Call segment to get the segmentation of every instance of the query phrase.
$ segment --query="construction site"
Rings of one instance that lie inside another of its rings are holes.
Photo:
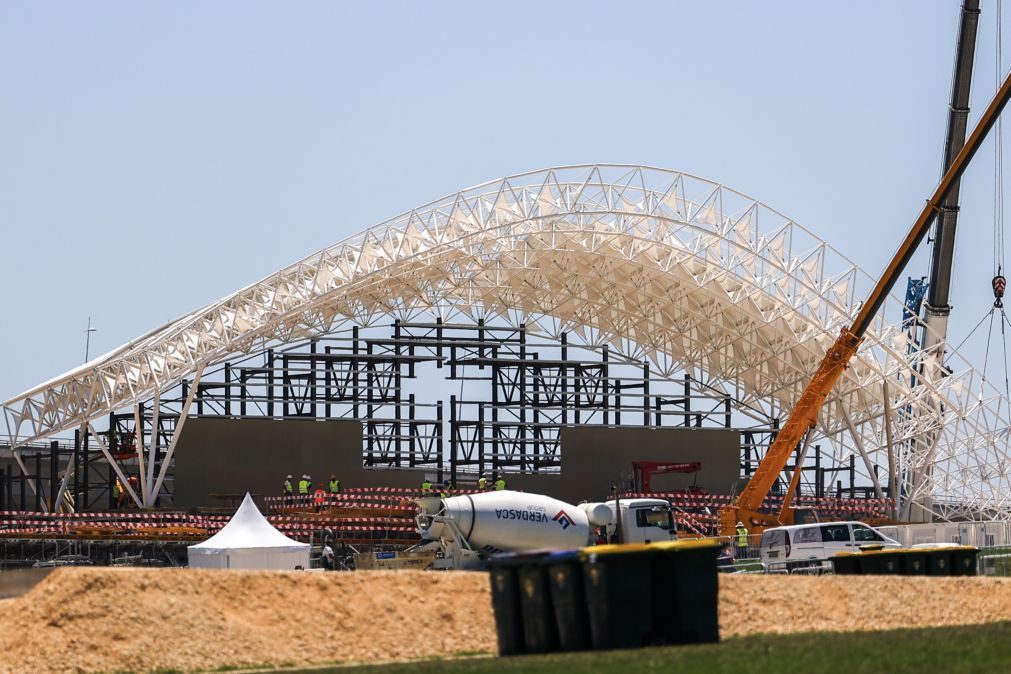
[[[0,672],[206,671],[227,668],[299,668],[457,661],[454,671],[612,671],[606,660],[536,660],[540,657],[661,649],[631,669],[668,671],[679,657],[730,658],[740,648],[788,649],[798,635],[972,628],[1006,630],[1011,620],[1011,409],[1006,341],[1001,121],[1011,90],[1001,53],[1001,9],[963,0],[945,54],[954,53],[945,137],[934,139],[941,180],[900,198],[916,215],[867,241],[820,234],[727,185],[675,169],[632,164],[579,163],[507,175],[413,207],[92,358],[90,317],[84,363],[4,400],[0,443]],[[950,296],[959,268],[955,236],[987,237],[959,218],[967,168],[989,163],[994,172],[993,274],[984,316],[958,315]],[[857,267],[861,247],[896,247],[884,269]],[[979,59],[996,60],[994,83],[972,79]],[[940,670],[976,671],[973,659],[956,664],[931,651]],[[861,659],[857,671],[908,671]],[[988,651],[993,672],[1011,664]]]

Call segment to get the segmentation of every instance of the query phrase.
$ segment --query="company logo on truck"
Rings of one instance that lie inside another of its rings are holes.
[[[570,517],[564,510],[560,510],[553,518],[553,520],[558,522],[561,526],[564,531],[573,524],[573,523]]]
[[[533,510],[524,510],[508,508],[506,509],[495,509],[496,518],[502,520],[514,520],[534,522],[540,523],[549,521],[544,513]]]

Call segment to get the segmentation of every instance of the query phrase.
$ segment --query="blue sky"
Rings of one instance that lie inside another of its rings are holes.
[[[595,161],[639,163],[680,169],[721,182],[778,208],[877,275],[939,178],[959,2],[921,1],[854,3],[775,2],[509,3],[7,2],[0,4],[0,271],[4,303],[0,333],[0,399],[7,398],[82,362],[87,317],[99,327],[92,339],[92,355],[109,350],[168,320],[235,290],[302,256],[430,199],[503,175],[553,165]],[[958,342],[987,310],[992,272],[993,148],[979,154],[965,179],[953,294],[952,338]],[[973,99],[973,120],[994,92],[995,8],[987,3],[982,13]],[[926,275],[927,256],[919,255],[909,270]],[[982,363],[982,341],[965,350]]]

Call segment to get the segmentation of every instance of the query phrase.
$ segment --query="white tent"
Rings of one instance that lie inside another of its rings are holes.
[[[259,569],[294,569],[299,566],[309,569],[309,545],[289,538],[273,527],[263,516],[248,493],[230,521],[216,534],[204,542],[188,547],[189,567],[212,568]]]

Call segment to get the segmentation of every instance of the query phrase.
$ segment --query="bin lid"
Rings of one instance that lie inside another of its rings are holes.
[[[871,544],[859,545],[859,550],[864,551],[869,551],[880,550],[884,549],[885,545],[878,543],[873,543]]]
[[[580,551],[585,555],[599,555],[622,554],[649,552],[656,551],[649,544],[637,543],[631,544],[605,544],[585,547]]]
[[[576,549],[577,550],[555,551],[551,552],[543,556],[540,560],[541,564],[549,565],[566,563],[583,559],[584,554],[582,550]]]
[[[886,554],[899,554],[903,552],[907,552],[910,550],[894,547],[883,547],[879,549],[862,550],[855,554],[863,556],[870,556]]]
[[[665,541],[652,543],[648,544],[651,548],[664,551],[672,551],[688,549],[710,548],[721,547],[720,543],[712,539],[685,539],[687,540]]]
[[[558,551],[543,549],[537,550],[498,554],[491,556],[488,560],[488,566],[492,568],[505,567],[536,562]]]

